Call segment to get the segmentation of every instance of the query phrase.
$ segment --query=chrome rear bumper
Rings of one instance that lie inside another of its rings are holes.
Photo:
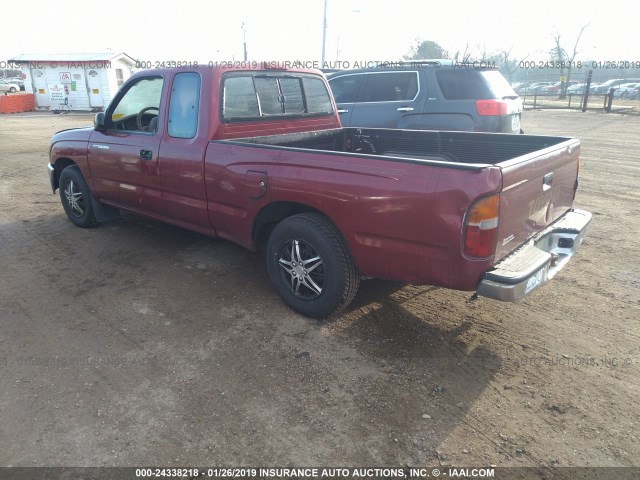
[[[581,245],[592,217],[591,213],[583,210],[571,210],[551,225],[531,238],[528,242],[496,264],[494,269],[484,274],[483,278],[477,287],[477,294],[483,296],[503,301],[517,301],[535,289],[551,280],[567,263]]]

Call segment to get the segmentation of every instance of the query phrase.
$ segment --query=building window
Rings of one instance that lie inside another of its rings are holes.
[[[124,78],[123,71],[122,69],[116,69],[116,75],[118,89],[124,82]]]

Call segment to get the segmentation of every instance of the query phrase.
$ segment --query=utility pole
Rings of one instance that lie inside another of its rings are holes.
[[[246,27],[245,22],[242,22],[241,29],[242,27],[243,33],[243,43],[244,59],[245,63],[247,60],[247,52],[246,33]]]
[[[326,40],[327,24],[327,6],[328,0],[324,0],[324,4],[323,27],[322,50],[321,63],[322,67],[324,66],[325,62]]]

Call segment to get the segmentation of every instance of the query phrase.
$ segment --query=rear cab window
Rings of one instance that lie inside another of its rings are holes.
[[[227,74],[223,77],[222,100],[222,118],[224,122],[243,121],[298,116],[335,115],[330,95],[323,80],[311,74],[291,74],[286,72],[271,74],[265,74],[261,72],[235,72]]]

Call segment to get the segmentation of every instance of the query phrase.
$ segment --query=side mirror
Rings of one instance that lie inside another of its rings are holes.
[[[106,129],[105,128],[105,116],[104,112],[100,112],[98,113],[97,113],[94,119],[94,129],[98,131]]]

